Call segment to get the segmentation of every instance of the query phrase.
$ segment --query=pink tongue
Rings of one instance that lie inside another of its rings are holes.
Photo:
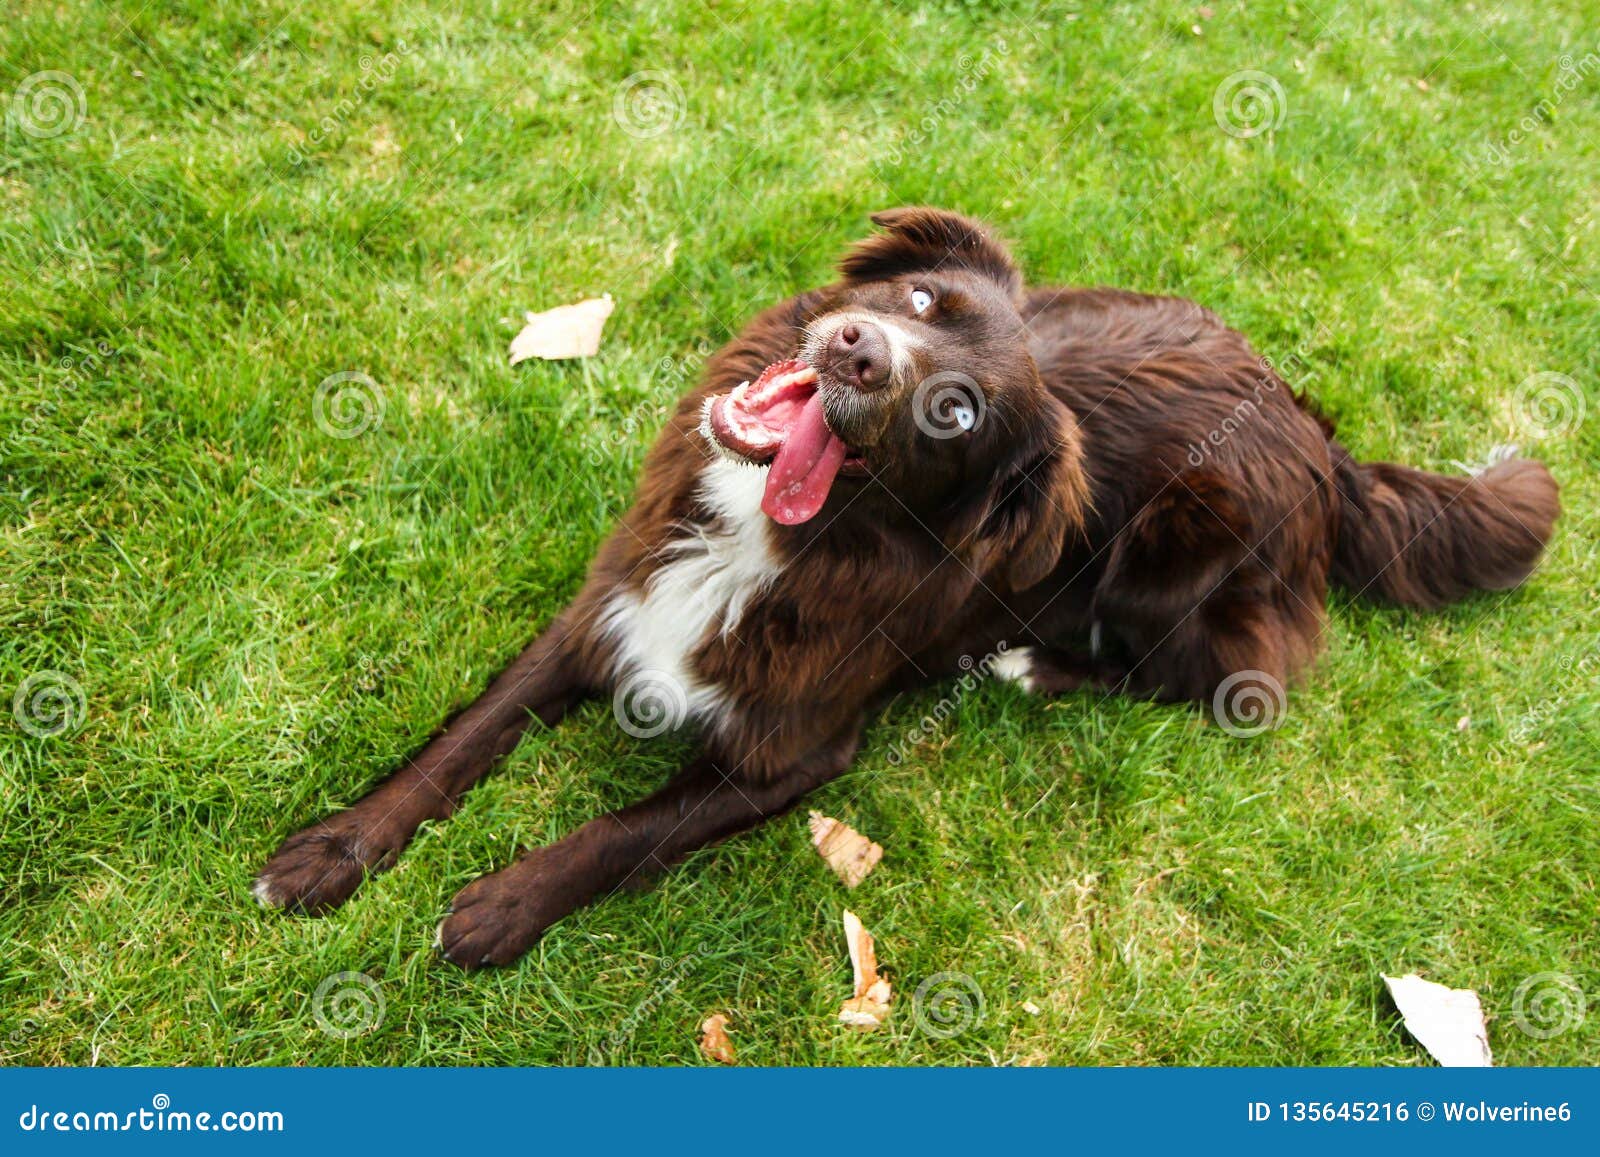
[[[783,525],[795,525],[813,518],[825,503],[832,484],[846,456],[847,446],[825,426],[822,399],[819,393],[812,395],[791,427],[769,470],[762,508],[769,517]]]

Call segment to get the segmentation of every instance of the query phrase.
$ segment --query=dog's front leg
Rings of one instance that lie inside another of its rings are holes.
[[[533,849],[508,868],[478,879],[458,893],[438,932],[439,947],[450,960],[466,968],[507,964],[525,953],[552,924],[594,899],[617,890],[636,874],[667,866],[692,851],[752,827],[794,806],[806,793],[841,774],[855,757],[860,724],[853,724],[834,738],[760,781],[739,778],[736,762],[700,755],[655,795],[622,810],[590,821],[556,843]]]
[[[461,796],[515,745],[534,715],[553,725],[584,692],[586,686],[579,667],[575,610],[569,608],[489,685],[487,690],[409,761],[355,805],[323,819],[287,839],[260,872],[253,891],[264,904],[320,915],[347,901],[368,872],[381,870],[393,862],[425,820],[444,818],[454,810]]]

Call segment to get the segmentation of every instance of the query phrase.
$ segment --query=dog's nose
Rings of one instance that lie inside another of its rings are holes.
[[[879,327],[868,322],[849,322],[836,329],[827,347],[827,365],[832,372],[848,383],[864,390],[873,390],[885,385],[889,376],[890,361],[887,339]]]

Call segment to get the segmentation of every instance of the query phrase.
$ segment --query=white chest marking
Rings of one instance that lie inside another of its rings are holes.
[[[767,470],[721,457],[708,463],[701,474],[700,498],[721,517],[711,526],[693,528],[664,548],[665,561],[651,576],[642,591],[621,590],[606,604],[602,628],[616,643],[617,710],[624,713],[626,693],[648,694],[666,706],[666,717],[674,727],[690,717],[714,720],[724,702],[719,686],[701,680],[690,659],[719,619],[721,632],[737,634],[739,620],[749,602],[780,573],[783,566],[771,547],[769,521],[760,508]]]

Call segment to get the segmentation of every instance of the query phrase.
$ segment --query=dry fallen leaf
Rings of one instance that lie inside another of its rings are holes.
[[[724,1064],[736,1064],[735,1051],[726,1031],[729,1021],[726,1015],[718,1013],[705,1019],[700,1026],[701,1035],[699,1045],[702,1054],[709,1059]]]
[[[603,325],[615,307],[609,293],[602,297],[587,299],[576,304],[561,306],[539,313],[526,313],[524,327],[512,340],[510,350],[510,365],[535,357],[550,360],[592,356],[597,353]]]
[[[878,976],[874,940],[854,913],[846,910],[843,915],[843,924],[853,972],[854,996],[842,1004],[839,1013],[840,1021],[853,1027],[869,1029],[879,1026],[887,1018],[892,994],[889,983]]]
[[[1401,977],[1383,977],[1406,1028],[1441,1065],[1447,1067],[1490,1067],[1492,1060],[1482,1008],[1477,993],[1469,989],[1454,989],[1422,978],[1414,973]]]
[[[882,858],[883,848],[840,821],[813,810],[808,814],[813,846],[848,888],[854,888],[869,874]]]

